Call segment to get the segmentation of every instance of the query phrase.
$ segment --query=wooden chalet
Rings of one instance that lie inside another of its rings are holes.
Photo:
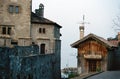
[[[78,53],[76,54],[78,54],[77,58],[78,64],[78,73],[86,73],[100,71],[106,71],[108,68],[108,58],[109,50],[114,47],[115,47],[117,46],[103,38],[98,36],[94,34],[90,34],[77,41],[70,45],[72,46],[72,47],[77,49]]]

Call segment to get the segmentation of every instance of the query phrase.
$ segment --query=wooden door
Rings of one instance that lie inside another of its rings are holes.
[[[41,44],[40,48],[41,47],[40,49],[41,51],[40,50],[41,54],[45,54],[45,44]]]
[[[89,72],[96,72],[97,65],[97,61],[95,60],[89,60]]]

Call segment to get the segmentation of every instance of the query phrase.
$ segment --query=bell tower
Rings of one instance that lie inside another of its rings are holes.
[[[84,25],[82,25],[79,27],[80,31],[80,38],[81,40],[84,36]]]
[[[83,15],[83,20],[79,28],[80,32],[80,38],[81,40],[84,36],[85,24],[90,24],[84,21],[85,19],[85,15]]]
[[[84,22],[85,24],[84,19],[84,14],[83,16],[83,21],[80,26],[79,28],[80,32],[80,38],[81,40],[84,36]]]

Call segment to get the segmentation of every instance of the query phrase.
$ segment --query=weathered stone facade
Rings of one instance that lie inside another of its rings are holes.
[[[2,4],[0,4],[1,8],[0,13],[0,19],[1,17],[0,24],[0,46],[5,46],[10,47],[15,45],[24,46],[28,46],[32,44],[32,43],[37,44],[41,49],[41,45],[43,45],[44,43],[45,50],[44,50],[46,54],[51,53],[53,53],[55,50],[55,40],[60,38],[60,30],[61,26],[56,23],[45,18],[44,17],[44,5],[42,4],[40,4],[39,8],[34,11],[36,11],[35,13],[31,12],[31,0],[26,1],[22,0],[10,0],[8,1],[4,0],[0,0]],[[57,37],[56,35],[57,33]],[[40,49],[39,51],[41,51]]]
[[[27,37],[28,40],[26,41],[31,41],[28,39],[31,39],[30,35],[31,19],[31,6],[30,8],[31,4],[31,0],[0,0],[0,37],[5,37],[5,38],[7,37],[11,38],[11,41],[16,42],[17,40],[18,44],[18,45],[23,46],[23,43],[21,43],[18,41],[24,40],[25,38],[25,41]],[[3,33],[3,27],[5,27],[6,33]],[[10,31],[10,34],[7,33],[8,30]],[[27,43],[26,45],[31,45]],[[7,28],[11,28],[9,29]],[[22,38],[24,39],[21,39]]]
[[[32,5],[31,4],[32,0],[0,0],[0,79],[60,79],[60,55],[61,49],[60,30],[61,26],[56,23],[45,18],[44,17],[44,5],[42,4],[41,3],[38,9],[37,8],[35,13],[31,12]]]
[[[53,53],[54,49],[55,45],[54,47],[55,43],[54,32],[53,34],[54,30],[54,25],[52,26],[53,25],[48,25],[44,24],[46,25],[40,24],[32,24],[32,35],[33,41],[36,41],[34,42],[40,46],[43,42],[46,46],[46,54],[49,53]],[[46,33],[45,34],[41,33],[39,33],[39,28],[41,28],[42,30],[42,28],[46,29]]]

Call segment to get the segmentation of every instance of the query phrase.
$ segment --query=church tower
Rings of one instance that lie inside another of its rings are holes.
[[[30,44],[31,37],[30,33],[31,25],[31,4],[32,0],[0,0],[0,44],[1,44],[0,46],[3,46],[9,43],[10,44],[6,46],[9,46],[11,44],[17,44],[15,45],[25,46]],[[9,39],[9,41],[7,40],[5,39]],[[2,43],[3,41],[4,43],[4,44]]]
[[[84,36],[84,25],[82,25],[79,27],[80,31],[80,38],[81,40]]]
[[[85,25],[84,18],[84,14],[83,16],[83,21],[80,26],[79,28],[80,32],[80,38],[81,40],[84,36],[84,23]]]

